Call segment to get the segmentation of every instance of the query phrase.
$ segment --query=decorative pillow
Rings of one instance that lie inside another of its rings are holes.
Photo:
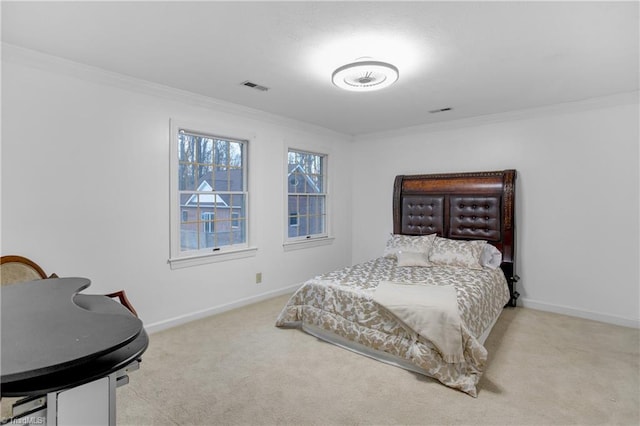
[[[480,240],[469,241],[459,240],[454,240],[437,237],[434,242],[429,257],[430,262],[435,265],[446,266],[453,266],[464,267],[472,269],[481,269],[480,258],[481,253],[486,241]]]
[[[502,259],[502,253],[494,246],[490,244],[485,244],[482,249],[480,257],[480,262],[481,266],[486,267],[492,269],[497,269],[501,265]]]
[[[416,252],[400,250],[396,253],[397,258],[398,266],[402,267],[411,266],[426,267],[431,266],[430,261],[429,263],[428,253],[424,252]]]
[[[397,234],[392,234],[386,244],[386,247],[384,253],[384,257],[395,258],[398,251],[423,252],[428,255],[434,240],[436,238],[436,234],[413,236]]]

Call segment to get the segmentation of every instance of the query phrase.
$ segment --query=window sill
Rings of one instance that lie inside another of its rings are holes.
[[[336,237],[320,237],[316,238],[304,239],[292,241],[288,241],[283,244],[284,251],[290,251],[303,249],[315,247],[328,245],[332,244]]]
[[[257,251],[257,247],[246,247],[248,248],[243,248],[226,251],[188,256],[177,258],[171,258],[167,261],[170,265],[171,269],[178,269],[207,264],[251,257],[255,256]]]

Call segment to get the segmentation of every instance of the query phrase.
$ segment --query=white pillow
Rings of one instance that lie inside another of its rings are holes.
[[[399,251],[420,252],[424,252],[428,255],[434,240],[436,238],[436,234],[413,236],[398,234],[392,234],[386,244],[384,252],[384,257],[396,258],[397,252]]]
[[[464,241],[466,240],[454,240],[445,238],[437,237],[434,242],[429,257],[431,264],[442,266],[451,266],[464,267],[472,269],[481,269],[480,258],[481,253],[486,241],[482,240]]]
[[[482,249],[480,257],[480,264],[484,267],[492,269],[497,269],[501,265],[502,261],[502,253],[494,246],[490,244],[485,244]]]
[[[429,263],[428,253],[422,252],[416,252],[400,250],[396,254],[399,268],[400,267],[414,266],[421,267],[426,267],[431,266],[430,261]]]

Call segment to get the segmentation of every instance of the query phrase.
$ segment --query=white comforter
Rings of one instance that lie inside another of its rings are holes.
[[[417,371],[434,378],[448,386],[461,390],[473,396],[477,395],[476,386],[485,368],[487,352],[478,339],[496,320],[509,298],[507,282],[501,270],[482,269],[478,270],[453,267],[398,267],[395,258],[379,258],[367,262],[322,275],[308,281],[292,296],[276,320],[276,326],[300,326],[319,329],[337,336],[342,340],[395,357],[416,367]],[[408,328],[392,313],[374,301],[374,291],[381,281],[455,286],[458,310],[460,316],[463,358],[460,362],[448,363],[430,339]]]
[[[373,294],[373,300],[383,308],[389,311],[404,325],[414,332],[428,340],[433,344],[446,363],[457,363],[464,360],[462,340],[461,321],[458,310],[456,289],[452,286],[405,283],[398,283],[387,281],[380,281]]]

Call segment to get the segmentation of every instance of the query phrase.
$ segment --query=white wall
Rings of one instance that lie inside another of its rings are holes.
[[[392,229],[391,199],[394,176],[400,174],[517,169],[517,214],[518,238],[517,269],[522,279],[518,286],[525,306],[554,311],[638,327],[640,322],[639,265],[639,175],[638,93],[526,112],[427,126],[391,133],[358,137],[354,145],[353,208],[353,261],[358,262],[381,254],[388,234]]]
[[[350,144],[345,136],[252,111],[215,102],[45,57],[8,55],[4,51],[2,77],[2,254],[22,254],[40,263],[47,272],[67,276],[83,276],[93,280],[88,292],[102,293],[124,288],[147,326],[155,330],[177,321],[189,319],[288,290],[310,276],[348,264],[351,256],[350,169]],[[174,270],[169,267],[169,126],[171,118],[207,123],[214,129],[219,125],[241,129],[243,134],[255,134],[249,145],[250,212],[252,216],[251,245],[259,248],[255,257]],[[331,245],[284,252],[282,244],[284,233],[285,150],[287,143],[329,154],[330,180],[341,183],[332,186],[334,211],[333,234],[336,238]],[[255,273],[263,272],[263,283],[255,284]]]
[[[391,200],[393,180],[397,174],[486,170],[517,168],[518,272],[522,277],[519,288],[523,305],[633,326],[640,326],[639,259],[638,93],[574,104],[401,130],[384,134],[359,136],[353,143],[345,136],[299,123],[93,70],[37,55],[11,54],[4,49],[2,73],[2,254],[22,254],[40,262],[47,272],[92,278],[91,292],[100,293],[125,288],[145,322],[152,330],[286,291],[311,275],[380,255],[391,228]],[[255,257],[171,271],[167,262],[169,251],[169,118],[235,126],[256,135],[250,146],[252,243],[259,248]],[[286,252],[282,249],[284,152],[287,143],[298,144],[306,148],[329,152],[335,209],[332,245]],[[263,284],[255,285],[255,272],[263,272]]]

